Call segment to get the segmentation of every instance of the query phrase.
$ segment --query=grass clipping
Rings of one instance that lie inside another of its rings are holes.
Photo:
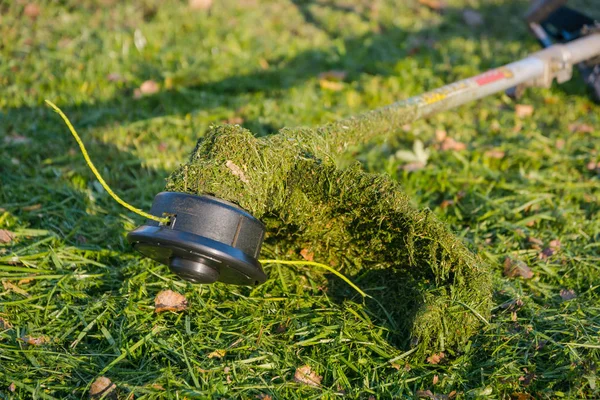
[[[366,287],[362,277],[373,271],[388,273],[383,281],[394,296],[392,317],[413,347],[413,356],[451,349],[458,350],[489,316],[491,303],[491,276],[488,268],[428,210],[415,209],[398,184],[386,176],[366,173],[357,165],[343,169],[336,168],[334,158],[349,146],[394,129],[415,115],[386,108],[315,129],[282,129],[278,134],[258,139],[242,127],[231,125],[213,127],[198,143],[189,160],[168,178],[166,190],[202,195],[210,194],[238,204],[266,224],[268,230],[263,251],[274,254],[299,254],[302,249],[310,248],[318,261],[332,265],[347,274],[361,274],[361,286]]]

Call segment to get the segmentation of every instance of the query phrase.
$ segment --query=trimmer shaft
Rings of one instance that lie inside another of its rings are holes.
[[[127,238],[134,248],[146,256],[169,266],[172,271],[183,279],[196,283],[212,283],[218,281],[231,284],[248,285],[258,285],[267,279],[257,259],[264,238],[265,228],[261,222],[234,204],[209,196],[198,196],[173,192],[161,192],[155,198],[150,213],[157,216],[167,216],[171,218],[168,225],[149,220],[144,224],[128,234]]]

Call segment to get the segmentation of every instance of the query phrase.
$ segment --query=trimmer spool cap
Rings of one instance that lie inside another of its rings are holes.
[[[207,195],[199,196],[175,192],[161,192],[155,197],[150,213],[156,216],[169,216],[169,222],[164,224],[150,220],[127,235],[127,239],[136,250],[144,255],[170,267],[171,271],[186,280],[196,283],[210,283],[219,282],[241,285],[256,285],[265,282],[267,278],[257,258],[260,251],[265,232],[265,226],[258,220],[235,204]]]

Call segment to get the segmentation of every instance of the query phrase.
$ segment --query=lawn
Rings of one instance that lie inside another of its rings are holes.
[[[418,208],[428,208],[491,267],[494,279],[492,316],[463,347],[416,358],[410,355],[411,341],[394,312],[402,296],[393,271],[383,271],[375,278],[361,270],[348,277],[374,299],[365,300],[340,280],[321,269],[303,265],[266,264],[269,281],[254,288],[219,284],[199,286],[180,280],[165,267],[132,251],[125,234],[145,221],[114,202],[92,175],[64,123],[43,101],[48,98],[62,108],[76,126],[100,172],[121,198],[146,211],[172,171],[182,164],[211,125],[239,124],[261,137],[287,126],[316,126],[384,105],[518,59],[540,48],[521,19],[529,3],[517,0],[448,0],[444,9],[435,9],[436,1],[256,1],[170,1],[63,0],[30,2],[15,0],[0,3],[0,281],[0,398],[86,398],[98,376],[110,379],[119,398],[335,399],[450,398],[600,398],[600,128],[600,106],[591,102],[579,77],[550,89],[529,89],[516,103],[502,93],[398,128],[395,132],[339,156],[340,167],[359,160],[365,171],[384,174],[399,182]],[[186,296],[186,311],[155,313],[155,296],[168,288]],[[425,164],[414,164],[405,153],[422,144],[429,154]],[[571,1],[572,6],[600,15],[594,0]],[[505,259],[520,267],[523,276],[505,276]],[[313,375],[313,384],[296,380],[299,370]],[[281,259],[302,260],[301,254],[274,254]],[[319,262],[319,254],[303,255]]]

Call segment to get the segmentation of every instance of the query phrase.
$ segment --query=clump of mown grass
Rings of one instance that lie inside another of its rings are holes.
[[[167,190],[199,194],[211,194],[237,203],[267,224],[267,249],[274,254],[292,254],[298,257],[303,249],[309,249],[319,261],[327,262],[345,272],[356,273],[362,270],[391,268],[402,271],[400,293],[410,293],[411,301],[398,301],[393,310],[408,327],[406,331],[415,346],[414,356],[459,348],[477,330],[490,313],[491,295],[491,274],[481,260],[467,249],[428,209],[419,210],[414,207],[398,183],[383,175],[365,173],[358,164],[342,170],[335,165],[335,155],[352,143],[387,130],[412,117],[412,108],[403,114],[391,107],[316,129],[284,129],[278,134],[259,139],[243,128],[231,125],[212,128],[205,138],[200,140],[189,161],[168,178]]]

